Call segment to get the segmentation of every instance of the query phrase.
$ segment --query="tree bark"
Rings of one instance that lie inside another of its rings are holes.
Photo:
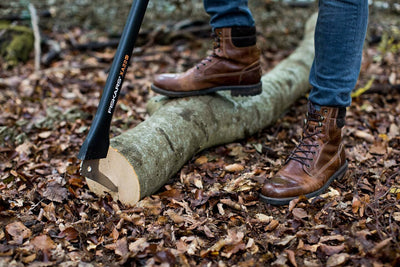
[[[183,165],[197,153],[207,148],[241,139],[258,132],[272,123],[291,105],[300,97],[305,95],[309,88],[308,77],[314,54],[314,32],[316,21],[316,14],[307,21],[303,40],[295,51],[286,59],[281,62],[271,71],[262,77],[263,91],[261,95],[250,97],[233,97],[225,92],[204,96],[176,99],[171,99],[164,97],[154,97],[148,104],[148,110],[151,115],[148,119],[132,129],[112,139],[107,158],[98,160],[98,167],[96,171],[107,177],[118,189],[111,190],[89,178],[87,180],[90,189],[97,194],[101,195],[105,191],[110,193],[112,197],[126,204],[134,204],[145,196],[153,194],[181,169]]]

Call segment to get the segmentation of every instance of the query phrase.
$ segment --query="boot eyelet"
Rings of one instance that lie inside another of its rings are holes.
[[[325,108],[324,113],[327,114],[328,112],[327,108],[326,110]]]
[[[308,168],[312,167],[308,164],[305,166]]]
[[[319,122],[318,125],[320,127],[324,126],[323,125],[322,122]]]
[[[325,117],[320,115],[320,119],[322,122],[325,118]]]

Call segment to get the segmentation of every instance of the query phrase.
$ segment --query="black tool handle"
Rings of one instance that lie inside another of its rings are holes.
[[[133,3],[116,52],[103,92],[98,108],[87,137],[82,146],[79,153],[78,158],[82,160],[98,159],[107,157],[109,145],[109,139],[110,125],[117,101],[133,50],[136,39],[146,11],[149,0],[135,0]]]

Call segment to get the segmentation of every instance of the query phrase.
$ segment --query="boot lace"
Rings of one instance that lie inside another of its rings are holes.
[[[313,161],[312,155],[317,153],[311,149],[314,147],[318,147],[319,145],[312,142],[312,138],[322,132],[320,129],[318,130],[317,128],[321,128],[323,125],[322,121],[324,120],[324,116],[318,115],[318,119],[313,116],[311,116],[307,113],[307,117],[304,121],[304,133],[299,143],[289,156],[286,161],[287,164],[290,160],[294,160],[307,167],[310,167],[309,161]],[[311,121],[318,123],[315,126],[310,124]]]
[[[201,65],[204,66],[208,65],[207,64],[207,62],[212,62],[212,59],[218,57],[218,56],[215,51],[220,48],[220,40],[221,42],[220,35],[221,34],[219,31],[217,35],[214,31],[211,35],[212,38],[214,39],[213,44],[213,53],[202,60],[200,63],[196,64],[196,69],[199,69]]]

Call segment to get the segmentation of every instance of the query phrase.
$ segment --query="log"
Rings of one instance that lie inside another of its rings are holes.
[[[181,169],[183,165],[197,153],[207,148],[241,139],[259,132],[273,122],[291,105],[300,97],[305,95],[309,89],[308,77],[314,54],[314,33],[316,18],[316,13],[307,21],[304,38],[295,51],[287,58],[281,62],[270,72],[262,76],[263,93],[257,96],[247,97],[231,97],[227,91],[205,96],[172,99],[161,96],[155,97],[150,100],[147,107],[151,116],[146,120],[135,127],[110,140],[110,145],[107,157],[103,159],[83,162],[82,171],[86,178],[89,188],[98,195],[108,193],[116,200],[128,205],[133,205],[143,197],[153,194]]]

